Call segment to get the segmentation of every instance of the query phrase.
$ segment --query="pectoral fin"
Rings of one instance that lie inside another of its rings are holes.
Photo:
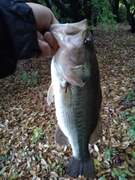
[[[66,137],[60,128],[58,124],[57,125],[55,135],[55,139],[56,143],[60,144],[58,145],[66,146],[70,146],[70,144],[67,137]]]
[[[54,95],[52,82],[48,90],[47,95],[47,103],[50,105],[54,100]]]
[[[90,144],[92,144],[101,138],[102,130],[101,118],[99,114],[99,117],[97,125],[94,131],[91,135],[90,138]]]

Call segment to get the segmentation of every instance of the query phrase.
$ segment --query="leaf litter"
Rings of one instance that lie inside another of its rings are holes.
[[[69,178],[66,174],[66,170],[71,152],[71,147],[62,147],[56,144],[55,143],[54,138],[55,128],[57,120],[55,114],[55,109],[54,104],[48,106],[46,99],[48,89],[51,82],[50,69],[50,58],[40,61],[24,60],[19,62],[15,74],[0,80],[0,156],[0,179],[3,180],[21,179],[38,180],[76,180],[73,178]],[[103,28],[94,28],[94,40],[96,52],[99,63],[101,78],[102,96],[103,94],[101,113],[103,128],[102,138],[93,145],[89,145],[90,152],[91,152],[94,159],[94,162],[97,175],[96,179],[101,180],[119,179],[124,180],[135,180],[135,127],[133,126],[135,123],[135,71],[135,35],[128,32],[129,26],[125,25],[121,25],[116,32],[112,32],[111,28],[105,33]],[[85,178],[80,177],[79,179],[84,180]]]

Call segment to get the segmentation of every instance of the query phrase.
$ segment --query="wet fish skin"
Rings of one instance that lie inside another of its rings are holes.
[[[85,72],[80,75],[78,69],[77,70],[78,75],[84,83],[83,87],[70,84],[66,87],[67,81],[62,77],[61,77],[57,68],[57,62],[54,58],[52,61],[51,68],[52,80],[52,84],[50,88],[48,94],[48,99],[53,93],[55,98],[56,115],[58,120],[58,127],[56,132],[55,141],[63,145],[71,145],[73,153],[69,163],[67,173],[69,176],[77,178],[79,175],[83,175],[84,177],[94,179],[96,175],[92,158],[89,152],[88,143],[89,145],[89,140],[92,136],[91,142],[99,139],[99,135],[97,138],[98,130],[100,136],[101,130],[101,122],[99,116],[100,107],[101,103],[101,95],[100,80],[98,64],[95,53],[94,46],[89,33],[86,29],[85,36],[80,43],[79,46],[82,50],[82,54],[83,60],[86,65],[86,69],[84,69]],[[90,42],[86,42],[86,40],[90,39]],[[67,89],[65,94],[65,88]],[[65,141],[63,140],[65,136]]]
[[[72,177],[77,177],[73,172],[75,168],[77,165],[78,169],[78,171],[76,170],[75,172],[79,172],[79,175],[83,175],[88,178],[92,178],[91,179],[95,178],[95,172],[92,158],[89,152],[88,146],[90,137],[93,132],[94,131],[98,121],[99,113],[99,99],[100,91],[98,92],[99,88],[98,83],[98,77],[91,79],[93,81],[94,79],[94,83],[91,83],[91,81],[88,81],[82,88],[80,87],[72,87],[72,93],[77,94],[76,99],[73,100],[73,102],[76,102],[72,108],[70,116],[68,119],[72,119],[72,120],[64,122],[66,128],[71,130],[67,133],[64,130],[63,132],[69,137],[69,133],[71,137],[69,139],[73,152],[74,161],[76,165],[76,166],[75,166],[73,162],[73,158],[70,160],[67,172],[67,174],[71,176]],[[93,92],[90,91],[91,87],[95,88]],[[69,112],[65,112],[66,115]],[[72,114],[74,114],[74,117],[72,117]],[[83,169],[87,170],[85,171],[85,173]],[[71,125],[69,128],[69,124]]]

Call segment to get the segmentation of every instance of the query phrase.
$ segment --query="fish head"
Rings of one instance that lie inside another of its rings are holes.
[[[59,48],[55,56],[54,55],[55,66],[57,70],[58,74],[60,74],[69,84],[74,85],[80,86],[82,87],[85,83],[85,81],[86,77],[90,76],[90,60],[92,45],[92,39],[91,34],[88,30],[87,22],[88,21],[84,20],[82,21],[77,23],[65,24],[56,24],[52,25],[50,29],[53,34],[57,40],[59,45]]]

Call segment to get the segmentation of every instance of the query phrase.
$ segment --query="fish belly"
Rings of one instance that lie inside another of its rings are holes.
[[[65,135],[68,139],[73,151],[73,156],[78,159],[82,159],[88,156],[89,155],[88,146],[90,136],[93,132],[97,124],[99,115],[99,88],[100,90],[99,83],[99,77],[91,77],[86,83],[83,87],[68,85],[67,87],[62,84],[61,85],[61,81],[58,76],[55,75],[54,80],[55,83],[54,88],[55,103],[56,111],[56,115],[58,120],[58,124]]]

